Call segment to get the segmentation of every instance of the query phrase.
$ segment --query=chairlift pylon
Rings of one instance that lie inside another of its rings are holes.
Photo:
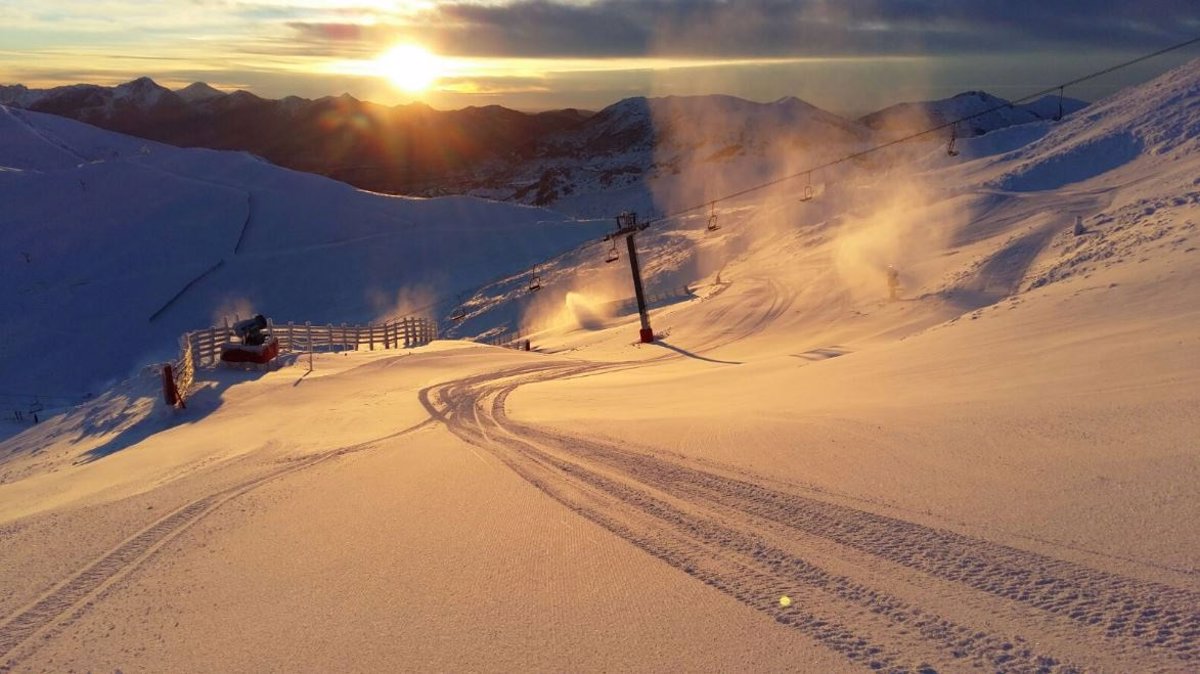
[[[707,223],[707,231],[718,231],[721,227],[718,223],[715,211],[715,202],[712,202],[710,216]]]

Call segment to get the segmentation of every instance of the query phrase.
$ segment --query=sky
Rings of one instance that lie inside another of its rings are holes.
[[[899,101],[939,98],[979,88],[1011,100],[1140,54],[1200,36],[1200,3],[1195,0],[740,0],[0,0],[0,84],[22,84],[37,88],[84,82],[111,85],[146,76],[174,89],[200,80],[222,89],[245,89],[264,97],[350,95],[388,105],[420,101],[441,109],[496,104],[527,111],[569,107],[597,109],[629,96],[725,93],[765,102],[793,95],[835,112],[862,114]],[[1196,47],[1067,91],[1067,95],[1090,101],[1200,55]]]

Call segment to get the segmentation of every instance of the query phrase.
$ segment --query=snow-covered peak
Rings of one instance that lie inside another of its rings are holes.
[[[129,103],[137,107],[152,107],[162,101],[163,97],[172,94],[170,90],[158,84],[148,77],[141,77],[130,82],[112,88],[112,97],[114,101]]]
[[[636,135],[642,143],[654,141],[660,152],[673,146],[693,147],[707,145],[727,146],[733,144],[752,143],[760,136],[803,134],[832,134],[836,137],[822,139],[828,142],[847,141],[846,135],[860,141],[867,133],[860,125],[827,112],[797,98],[788,97],[769,103],[761,103],[726,95],[701,96],[671,96],[655,98],[636,97],[625,99],[602,110],[587,121],[585,135],[593,139],[604,137],[630,139]]]
[[[206,83],[202,82],[196,82],[188,86],[175,92],[181,98],[189,103],[207,100],[228,95],[223,92],[212,87]]]
[[[971,118],[959,125],[957,131],[960,136],[976,136],[1001,128],[1037,121],[1042,118],[1031,110],[1012,105],[1006,100],[982,91],[967,91],[946,99],[930,101],[900,103],[868,115],[859,120],[862,124],[889,135],[904,135],[960,119]]]
[[[248,91],[241,90],[240,89],[226,95],[225,99],[238,103],[246,103],[263,101],[264,99]]]
[[[293,114],[311,102],[307,99],[296,96],[287,96],[279,101],[279,106],[286,112]]]
[[[1055,94],[1044,96],[1030,103],[1024,104],[1018,107],[1028,110],[1043,119],[1054,119],[1070,115],[1088,106],[1089,102]]]

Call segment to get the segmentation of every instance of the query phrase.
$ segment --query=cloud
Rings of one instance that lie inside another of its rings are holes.
[[[401,40],[419,40],[447,55],[478,57],[619,57],[644,56],[752,58],[757,57],[854,55],[947,54],[985,50],[1003,52],[1041,48],[1092,47],[1142,49],[1189,37],[1200,23],[1200,7],[1192,0],[1156,0],[1134,3],[1105,0],[1010,0],[1002,3],[977,0],[677,0],[601,0],[585,3],[545,0],[518,0],[505,3],[441,2],[401,15],[373,13],[336,21],[297,20],[289,23],[295,39],[305,44],[382,45]]]

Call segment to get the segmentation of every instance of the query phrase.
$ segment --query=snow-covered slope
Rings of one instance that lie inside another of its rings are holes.
[[[0,197],[3,201],[0,279],[8,290],[0,300],[0,391],[84,393],[105,379],[122,377],[153,358],[169,353],[179,332],[212,324],[226,314],[263,312],[281,321],[364,322],[394,311],[401,293],[452,302],[455,293],[510,269],[517,269],[597,233],[599,227],[575,224],[544,210],[464,198],[425,200],[380,196],[323,178],[281,169],[245,154],[173,148],[107,132],[62,118],[0,107]],[[203,279],[163,310],[177,293],[201,275]]]

